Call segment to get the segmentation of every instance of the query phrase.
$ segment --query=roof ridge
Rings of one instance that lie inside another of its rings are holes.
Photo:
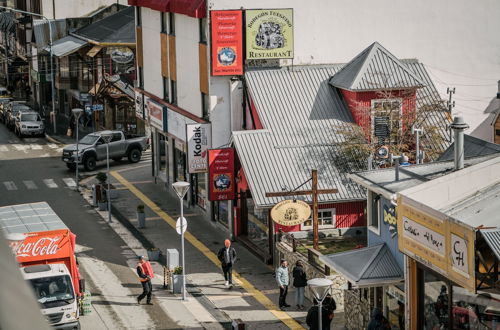
[[[379,43],[375,41],[375,42],[370,45],[351,61],[346,65],[342,69],[342,70],[347,67],[350,63],[354,62],[357,57],[363,54],[368,51],[368,55],[365,57],[364,61],[357,72],[355,78],[351,84],[353,86],[354,86],[359,83],[359,80],[364,76],[359,74],[359,73],[364,71],[367,66],[370,62],[380,45]]]
[[[374,252],[370,259],[362,269],[359,273],[359,277],[357,280],[359,281],[363,276],[367,270],[378,256],[381,250],[386,244],[387,243],[380,243],[380,244],[372,246],[370,246],[370,248],[374,248],[375,251]]]

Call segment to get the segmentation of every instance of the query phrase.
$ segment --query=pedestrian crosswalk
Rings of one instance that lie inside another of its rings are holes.
[[[45,189],[68,188],[76,188],[76,183],[74,178],[65,177],[67,178],[55,179],[51,178],[35,180],[23,180],[19,182],[9,181],[4,181],[0,187],[0,192],[3,190],[11,191],[22,190],[38,190]]]
[[[0,152],[7,152],[11,151],[20,152],[28,152],[32,150],[41,150],[61,152],[64,147],[63,145],[59,145],[54,143],[41,144],[29,143],[31,144],[14,143],[12,144],[4,144],[0,145]]]

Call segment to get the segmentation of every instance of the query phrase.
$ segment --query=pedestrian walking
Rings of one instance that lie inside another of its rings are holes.
[[[299,310],[304,308],[304,292],[307,285],[307,277],[305,271],[304,271],[302,262],[299,259],[292,271],[293,276],[294,280],[293,281],[293,285],[295,288],[295,301],[296,305]]]
[[[309,327],[310,330],[319,330],[319,308],[318,303],[316,299],[314,299],[313,304],[308,311],[306,318],[306,323]],[[322,330],[330,330],[331,319],[327,307],[323,305],[321,311],[322,312],[321,319]]]
[[[152,285],[151,280],[154,276],[151,265],[148,261],[144,260],[144,256],[138,256],[138,262],[136,270],[140,281],[143,288],[143,292],[137,297],[137,303],[140,304],[141,300],[145,297],[147,297],[147,305],[154,305],[151,301],[152,295]]]
[[[224,247],[219,250],[218,254],[218,258],[221,263],[222,268],[225,280],[225,286],[232,285],[232,268],[236,261],[236,250],[231,246],[231,242],[228,238],[224,242]]]
[[[280,309],[284,309],[286,307],[290,307],[290,305],[286,303],[286,298],[288,291],[289,279],[288,264],[286,260],[282,259],[280,262],[280,268],[279,266],[276,272],[276,279],[279,286],[280,291],[279,300],[279,305]]]
[[[372,311],[371,315],[371,319],[368,325],[367,330],[389,330],[392,328],[391,327],[388,321],[383,315],[380,309],[376,308],[375,307]]]

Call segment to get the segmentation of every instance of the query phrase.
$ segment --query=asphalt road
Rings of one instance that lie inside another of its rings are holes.
[[[0,206],[46,201],[77,237],[78,256],[82,258],[81,267],[82,274],[87,275],[87,284],[96,300],[95,313],[86,321],[87,315],[81,318],[82,328],[176,328],[168,317],[158,306],[137,306],[134,296],[141,292],[139,283],[131,267],[135,262],[135,255],[126,244],[107,224],[74,188],[75,173],[67,169],[60,158],[61,146],[50,143],[43,138],[19,139],[1,123],[0,126]],[[115,281],[114,291],[108,291],[112,286],[110,281]]]

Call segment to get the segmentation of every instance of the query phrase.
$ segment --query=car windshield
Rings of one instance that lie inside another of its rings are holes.
[[[88,135],[84,137],[79,141],[79,144],[83,144],[90,145],[94,144],[99,138],[99,136],[93,135]]]
[[[21,121],[41,121],[38,115],[39,114],[25,114],[21,115]]]
[[[29,281],[34,289],[37,300],[46,308],[56,307],[71,304],[74,300],[74,294],[71,279],[67,274],[62,276],[56,276],[32,279]]]

